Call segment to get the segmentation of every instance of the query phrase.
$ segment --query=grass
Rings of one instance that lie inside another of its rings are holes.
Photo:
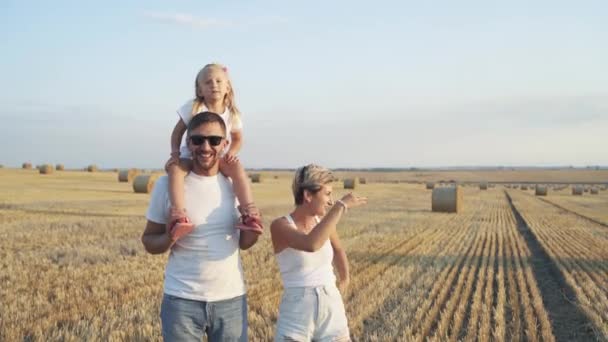
[[[344,297],[352,336],[358,340],[426,340],[563,339],[552,324],[553,311],[542,300],[548,297],[534,268],[537,251],[530,247],[517,222],[501,187],[480,191],[478,187],[464,187],[465,210],[460,214],[431,213],[430,207],[431,190],[426,190],[424,184],[374,183],[381,175],[365,174],[369,184],[359,186],[355,191],[370,198],[368,206],[351,210],[340,223],[338,229],[351,265],[351,287]],[[92,340],[161,340],[159,312],[166,255],[154,256],[145,253],[139,239],[143,230],[149,194],[133,194],[131,183],[118,183],[116,172],[58,172],[42,176],[35,170],[0,169],[0,341]],[[608,340],[608,253],[608,229],[538,199],[530,192],[508,190],[516,207],[528,223],[530,229],[575,294],[573,305],[584,314],[586,328],[599,340]],[[248,290],[250,341],[272,340],[274,334],[281,284],[269,237],[266,233],[252,250],[242,253]],[[252,184],[256,200],[263,212],[266,224],[291,210],[290,175],[278,172],[265,176],[262,183]],[[572,211],[605,220],[607,192],[575,198],[566,189],[543,198],[560,204]],[[493,181],[491,175],[467,172],[467,179]],[[588,174],[601,171],[583,171],[577,178],[600,182]],[[335,183],[337,197],[344,192],[340,183]],[[414,173],[386,176],[413,178]],[[447,179],[464,172],[442,176]]]

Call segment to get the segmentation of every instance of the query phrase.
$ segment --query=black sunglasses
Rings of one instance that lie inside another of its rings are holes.
[[[209,136],[197,135],[193,135],[189,137],[189,138],[192,144],[197,146],[205,144],[204,143],[206,139],[209,142],[210,146],[217,146],[221,143],[224,138],[225,137],[219,136]]]

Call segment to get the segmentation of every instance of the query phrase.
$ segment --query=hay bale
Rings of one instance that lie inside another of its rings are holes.
[[[359,177],[359,183],[362,184],[366,184],[366,178],[363,177]]]
[[[599,189],[597,188],[591,188],[590,190],[590,194],[597,195],[599,194]]]
[[[97,165],[91,164],[93,165],[89,165],[86,169],[86,171],[91,172],[97,172],[99,170]]]
[[[583,187],[579,185],[577,185],[572,187],[572,195],[583,195]]]
[[[255,173],[250,175],[251,181],[253,183],[261,183],[262,181],[262,175],[259,173]]]
[[[356,178],[345,178],[343,181],[344,189],[354,189],[356,188],[357,180]]]
[[[463,200],[463,194],[461,188],[457,186],[455,187],[441,187],[433,189],[432,194],[432,212],[442,212],[457,213],[462,210]]]
[[[124,170],[120,170],[118,174],[118,181],[121,182],[129,182],[133,181],[134,178],[140,174],[140,170],[133,168],[132,169]]]
[[[55,167],[56,170],[59,171],[64,171],[65,169],[63,164],[57,164]]]
[[[526,185],[521,185],[521,190],[528,190],[528,186]]]
[[[535,195],[538,196],[547,196],[548,192],[548,190],[547,186],[537,185],[536,186],[535,191]]]
[[[486,182],[481,182],[479,185],[480,190],[487,190],[488,188],[488,183]]]
[[[22,168],[25,169],[32,169],[32,164],[28,162],[26,162],[22,164]]]
[[[137,175],[133,180],[133,189],[135,193],[150,193],[152,190],[157,179],[160,175],[152,174],[145,174],[141,175]]]
[[[39,169],[39,173],[42,174],[49,174],[53,173],[54,169],[52,165],[50,164],[43,164],[45,165],[40,165]]]
[[[426,183],[426,187],[427,191],[429,188],[430,190],[434,189],[435,185],[436,184],[432,182],[428,182]]]

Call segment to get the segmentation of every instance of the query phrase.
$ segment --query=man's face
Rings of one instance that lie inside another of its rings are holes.
[[[219,123],[214,122],[204,124],[191,131],[188,140],[188,147],[191,152],[193,161],[194,171],[217,172],[219,165],[220,155],[227,143],[223,132]],[[219,141],[219,144],[212,146]],[[220,141],[219,137],[223,138]]]

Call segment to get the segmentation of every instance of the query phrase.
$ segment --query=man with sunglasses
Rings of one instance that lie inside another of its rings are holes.
[[[243,271],[239,251],[247,249],[256,243],[258,236],[255,232],[234,229],[238,216],[235,206],[235,197],[230,180],[219,172],[219,161],[226,142],[226,127],[222,118],[215,113],[205,112],[194,116],[188,125],[187,142],[192,155],[193,169],[185,178],[185,190],[186,208],[194,226],[190,229],[169,231],[166,226],[170,216],[170,206],[167,177],[159,178],[152,193],[147,214],[147,223],[142,238],[145,249],[152,254],[161,254],[170,251],[165,271],[164,294],[161,306],[162,337],[167,341],[200,341],[206,332],[209,341],[247,341],[247,304]]]

